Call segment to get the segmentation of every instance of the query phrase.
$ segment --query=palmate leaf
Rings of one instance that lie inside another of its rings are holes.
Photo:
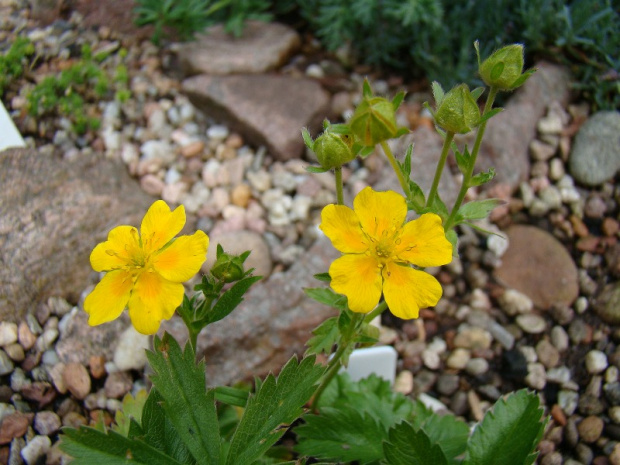
[[[63,434],[60,446],[62,450],[74,458],[71,463],[75,465],[126,465],[130,464],[159,465],[182,465],[180,462],[149,445],[137,439],[130,439],[113,431],[105,433],[89,427],[82,426],[79,430],[71,428],[63,429]]]
[[[387,438],[387,432],[376,420],[369,415],[352,406],[335,408],[327,407],[320,408],[320,415],[307,415],[303,417],[306,423],[294,429],[298,436],[298,444],[295,448],[299,453],[328,461],[348,462],[357,461],[362,464],[374,463],[383,458],[382,441]]]
[[[207,465],[219,465],[220,439],[218,422],[214,398],[214,391],[206,391],[204,362],[195,363],[195,355],[188,342],[183,352],[175,339],[166,332],[161,340],[157,336],[154,341],[155,350],[146,352],[148,359],[155,372],[151,377],[153,384],[164,400],[161,403],[166,415],[170,420],[182,442],[186,445],[197,463]]]
[[[499,400],[485,416],[482,421],[476,428],[469,441],[463,465],[492,465],[496,464],[509,465],[529,465],[533,464],[538,454],[535,449],[542,436],[548,418],[543,419],[543,411],[540,407],[540,401],[537,395],[524,389]]]
[[[310,356],[303,359],[298,363],[296,357],[291,358],[283,368],[277,380],[271,373],[262,383],[257,383],[257,393],[249,397],[246,408],[232,439],[226,460],[227,465],[249,464],[258,459],[285,433],[289,425],[303,414],[303,407],[315,391],[316,385],[326,369],[322,365],[315,365],[315,356]]]
[[[131,393],[127,393],[122,400],[122,408],[115,413],[115,424],[111,425],[113,430],[124,436],[128,436],[130,425],[130,420],[133,419],[140,425],[144,405],[147,399],[148,395],[146,391],[142,389],[136,393],[135,399]]]
[[[416,431],[408,422],[402,422],[390,430],[388,441],[384,443],[384,452],[388,465],[447,465],[448,462],[440,447],[436,444],[431,443],[429,436],[421,429]]]

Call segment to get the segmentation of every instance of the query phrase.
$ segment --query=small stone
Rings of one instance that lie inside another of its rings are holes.
[[[139,333],[131,325],[120,335],[116,348],[114,352],[113,361],[120,371],[132,370],[142,370],[146,364],[147,360],[145,350],[150,348],[150,337]]]
[[[616,406],[620,406],[620,382],[615,381],[606,383],[603,387],[604,394],[606,399],[608,400],[611,405]]]
[[[15,362],[22,362],[25,358],[25,353],[23,348],[19,343],[14,343],[5,347],[4,349],[9,358]]]
[[[4,417],[0,423],[0,445],[8,444],[15,438],[22,437],[26,432],[34,416],[32,413],[24,413],[17,411],[4,416]]]
[[[465,368],[468,373],[473,376],[478,376],[487,373],[489,369],[489,364],[487,360],[483,358],[477,357],[469,360]]]
[[[14,343],[18,340],[18,329],[17,324],[8,322],[0,322],[0,347],[7,346]]]
[[[104,387],[105,394],[108,398],[117,399],[121,398],[132,389],[133,381],[129,373],[124,371],[119,371],[108,375],[105,382]]]
[[[443,395],[450,396],[458,390],[459,386],[459,376],[455,374],[441,374],[438,378],[437,382],[436,387],[439,393]]]
[[[554,156],[556,152],[556,148],[552,146],[540,141],[541,140],[534,139],[530,144],[530,153],[533,160],[538,161],[546,161],[550,159]]]
[[[412,372],[408,370],[402,370],[397,376],[394,383],[394,391],[406,395],[410,394],[413,390],[414,384],[414,378]]]
[[[476,327],[470,327],[458,332],[453,341],[455,347],[459,348],[472,349],[470,350],[476,349],[485,350],[490,348],[492,341],[492,336],[487,330]]]
[[[595,374],[602,373],[608,366],[608,362],[607,357],[604,352],[596,350],[592,350],[586,354],[585,359],[585,364],[587,369],[590,374]]]
[[[45,456],[49,450],[51,446],[51,441],[49,437],[41,435],[37,435],[32,438],[21,451],[21,455],[27,465],[34,465],[38,463],[41,458]]]
[[[78,399],[82,400],[90,393],[91,385],[91,379],[86,369],[82,364],[73,362],[66,365],[63,374],[63,379],[69,392]]]
[[[607,210],[607,205],[605,201],[601,196],[597,195],[590,195],[586,201],[584,209],[584,213],[586,217],[595,219],[599,219],[603,218]]]
[[[541,458],[540,465],[561,465],[564,463],[563,460],[562,455],[560,452],[554,451],[545,455]]]
[[[547,369],[555,367],[559,363],[560,355],[558,351],[555,346],[551,344],[548,340],[542,338],[536,346],[536,352],[539,360]]]
[[[540,390],[544,389],[546,382],[546,373],[545,368],[542,364],[538,363],[528,363],[528,373],[525,379],[526,384],[533,389]]]
[[[246,208],[252,196],[251,187],[247,184],[243,183],[234,187],[231,194],[231,200],[234,205],[244,208]]]
[[[606,322],[612,324],[620,324],[620,282],[614,282],[606,285],[595,299],[594,308],[599,317]]]
[[[471,355],[469,350],[462,348],[456,348],[451,354],[446,361],[446,365],[450,368],[457,369],[464,369],[471,358]]]
[[[105,365],[105,357],[100,355],[92,355],[89,359],[89,363],[90,373],[93,378],[98,379],[102,378],[106,374]]]
[[[551,343],[555,346],[558,351],[562,352],[568,349],[569,345],[569,337],[568,335],[562,326],[557,326],[557,325],[552,328],[550,335]]]
[[[181,155],[186,158],[197,157],[195,156],[201,155],[205,148],[205,143],[199,140],[195,141],[188,143],[190,144],[184,145],[181,149]]]
[[[547,330],[547,325],[545,319],[539,315],[535,314],[524,314],[516,317],[516,321],[520,328],[525,332],[531,334],[538,334],[542,333]]]
[[[620,230],[620,223],[615,219],[610,217],[606,217],[603,221],[601,229],[606,236],[611,237],[617,235]]]
[[[500,306],[505,313],[510,316],[514,316],[520,314],[530,313],[533,309],[534,306],[532,300],[526,295],[514,289],[508,289],[499,297],[499,302]]]
[[[157,176],[153,174],[147,174],[142,176],[140,180],[140,186],[147,194],[155,196],[160,196],[165,186],[164,181]]]
[[[585,418],[577,425],[577,427],[581,440],[587,443],[593,443],[598,440],[602,433],[604,425],[603,421],[600,417],[591,415]]]
[[[498,323],[493,321],[489,324],[488,329],[492,335],[494,339],[502,345],[506,350],[510,350],[514,347],[515,341],[515,336]]]
[[[613,406],[608,409],[608,414],[610,418],[614,423],[619,424],[620,424],[620,406]]]
[[[426,349],[422,354],[422,361],[426,367],[432,370],[438,370],[441,365],[441,360],[439,354],[436,352]]]
[[[48,373],[55,388],[59,393],[64,394],[67,392],[67,387],[64,378],[65,363],[59,362],[50,369],[49,369]]]
[[[13,362],[5,351],[0,349],[0,376],[6,375],[12,372],[13,372],[14,366]]]
[[[30,329],[26,322],[20,322],[18,329],[18,341],[26,351],[33,347],[36,342],[36,336]]]
[[[223,140],[227,138],[229,134],[229,130],[226,126],[220,125],[214,125],[209,127],[206,134],[211,139],[219,140]]]
[[[550,412],[552,416],[556,423],[562,426],[566,425],[566,421],[567,421],[566,417],[563,411],[559,405],[555,403],[552,407]]]
[[[59,416],[55,413],[51,411],[42,411],[35,414],[34,421],[34,427],[37,432],[42,435],[52,435],[60,429],[61,425],[61,420]]]

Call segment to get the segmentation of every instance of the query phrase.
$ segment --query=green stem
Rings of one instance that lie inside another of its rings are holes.
[[[354,313],[350,325],[346,334],[341,334],[342,338],[338,348],[328,363],[328,369],[315,393],[314,397],[311,404],[311,410],[316,412],[319,400],[325,389],[336,375],[341,367],[341,363],[340,361],[342,357],[348,349],[354,339],[361,324],[364,320],[362,314]]]
[[[196,358],[198,357],[197,350],[197,338],[200,331],[201,330],[195,331],[192,327],[188,325],[189,337],[189,341],[194,352]]]
[[[400,184],[407,199],[410,197],[410,192],[408,180],[406,180],[396,161],[396,160],[389,146],[386,141],[381,141],[381,146],[398,178]]]
[[[340,205],[344,205],[343,194],[342,166],[339,166],[335,168],[335,179],[337,199],[337,204]]]
[[[387,302],[383,301],[379,303],[379,304],[374,310],[367,314],[364,318],[364,322],[369,323],[373,320],[379,315],[383,313],[387,308]]]
[[[484,134],[488,120],[485,120],[479,127],[471,154],[470,166],[464,175],[461,187],[452,211],[444,226],[446,232],[452,228],[457,214],[460,207],[470,186],[470,182],[472,177],[475,164]],[[490,111],[498,91],[496,87],[491,87],[484,109],[483,115]]]
[[[452,141],[454,136],[454,132],[448,131],[445,138],[440,158],[435,174],[431,188],[426,203],[426,207],[429,207],[433,202],[436,195],[440,179],[444,169],[445,164]]]

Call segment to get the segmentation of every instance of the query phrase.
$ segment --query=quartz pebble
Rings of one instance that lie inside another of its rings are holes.
[[[592,350],[586,354],[585,359],[585,364],[587,369],[589,373],[594,374],[602,373],[608,366],[608,362],[607,357],[603,352],[596,350]]]

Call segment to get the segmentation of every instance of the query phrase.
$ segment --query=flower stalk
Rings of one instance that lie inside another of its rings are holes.
[[[472,177],[475,164],[484,134],[488,120],[485,120],[480,124],[471,154],[471,162],[467,170],[464,175],[461,187],[454,205],[449,216],[444,225],[444,229],[448,231],[452,228],[460,207],[470,186],[470,182]],[[483,114],[484,115],[491,111],[496,96],[499,89],[496,87],[491,87],[489,93],[484,109]]]
[[[437,191],[440,179],[443,172],[450,147],[455,133],[452,131],[447,131],[439,161],[434,177],[430,192],[429,193],[426,204],[426,207],[430,206],[434,201]]]
[[[406,180],[387,142],[383,140],[380,144],[392,168],[396,174],[402,189],[404,193],[406,198],[410,198],[410,190],[408,180]]]

